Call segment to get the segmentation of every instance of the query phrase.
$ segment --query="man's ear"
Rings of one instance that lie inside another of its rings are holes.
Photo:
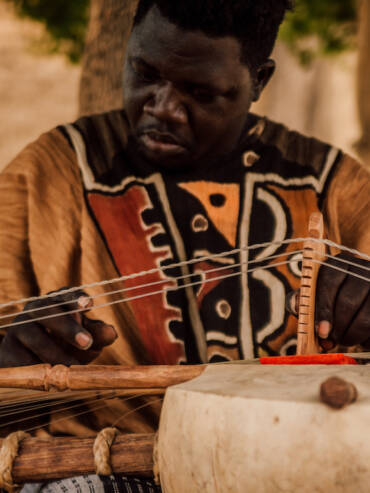
[[[266,62],[259,66],[256,72],[254,83],[254,88],[253,101],[257,101],[259,98],[263,90],[271,78],[275,71],[275,61],[269,58]]]

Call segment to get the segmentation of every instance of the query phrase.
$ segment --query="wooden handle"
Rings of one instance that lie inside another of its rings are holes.
[[[297,355],[316,354],[320,351],[315,332],[315,310],[316,284],[320,265],[314,260],[323,261],[325,258],[325,244],[307,239],[304,244],[304,250],[302,264],[302,273],[300,290],[299,311],[297,338]],[[324,230],[323,217],[321,213],[316,212],[311,214],[308,229],[308,235],[313,238],[323,239],[324,235]]]
[[[19,453],[14,462],[12,473],[14,483],[20,483],[40,481],[77,476],[84,474],[95,474],[95,469],[93,451],[94,438],[57,437],[53,438],[25,438],[20,445]],[[153,450],[155,434],[133,434],[129,435],[117,435],[111,448],[111,462],[113,472],[117,474],[147,476],[153,476]],[[0,438],[0,449],[3,443]]]
[[[204,370],[206,366],[202,365],[191,365],[187,366],[179,365],[131,366],[109,366],[99,365],[74,366],[68,367],[61,365],[52,366],[48,364],[41,364],[32,366],[0,369],[0,388],[15,388],[41,390],[47,391],[52,390],[91,390],[124,389],[131,393],[140,392],[145,389],[153,389],[153,393],[163,393],[163,389],[192,379],[200,375]]]

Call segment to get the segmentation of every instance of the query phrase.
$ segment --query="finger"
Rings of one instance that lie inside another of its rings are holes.
[[[65,352],[61,345],[56,342],[45,330],[43,327],[35,323],[31,323],[23,327],[22,326],[18,327],[15,336],[22,345],[30,351],[42,362],[54,365],[59,364],[63,364],[68,366],[79,363],[78,360],[72,357]]]
[[[332,328],[331,322],[323,320],[325,321],[322,321],[317,324],[317,328],[316,330],[317,334],[320,339],[326,339],[328,338]]]
[[[341,342],[347,346],[351,346],[357,344],[361,344],[365,341],[369,341],[370,331],[370,291],[368,294],[362,305],[354,317],[352,321],[350,326],[346,332]]]
[[[59,293],[62,291],[70,289],[70,288],[66,287],[56,291],[49,292],[48,295],[55,294],[54,296],[47,298],[48,302],[52,302],[53,304],[58,303],[62,303],[75,302],[81,298],[81,303],[85,305],[87,309],[91,307],[93,303],[92,299],[89,296],[86,292],[80,289],[77,289],[63,293]],[[83,306],[80,307],[83,308]]]
[[[320,345],[322,349],[326,352],[332,350],[336,345],[337,344],[333,341],[329,339],[326,339],[318,338],[319,345]]]
[[[82,290],[77,290],[70,292],[58,294],[60,290],[55,292],[55,296],[45,299],[36,300],[26,305],[27,310],[29,311],[28,315],[35,319],[44,318],[38,322],[62,339],[79,348],[86,350],[90,348],[93,342],[89,332],[82,329],[82,314],[90,309],[93,305],[92,299]],[[77,309],[84,309],[81,312],[63,316],[63,312],[73,311]],[[60,306],[61,302],[64,305]]]
[[[319,270],[316,291],[316,298],[315,319],[318,336],[324,339],[330,335],[332,339],[336,339],[338,335],[337,332],[331,335],[331,331],[333,324],[336,296],[347,275],[347,272],[338,271],[333,269],[327,265],[322,265]],[[329,264],[340,266],[342,268],[346,265],[332,259]]]
[[[48,305],[43,311],[43,317],[48,317],[41,320],[39,320],[39,312],[32,311],[26,314],[28,318],[38,320],[38,324],[42,325],[47,331],[73,346],[86,350],[90,348],[93,343],[92,335],[78,323],[71,315],[65,314],[63,307]],[[37,302],[32,302],[28,305],[35,306],[40,306],[38,299]],[[15,320],[25,316],[26,315],[22,315]]]
[[[348,275],[342,284],[336,298],[335,309],[334,323],[336,335],[338,342],[341,343],[345,333],[356,329],[353,325],[353,321],[361,307],[369,296],[369,284],[366,282]],[[356,337],[355,332],[352,337]]]
[[[321,321],[320,323],[316,325],[316,331],[318,338],[318,342],[322,349],[327,352],[328,351],[332,349],[336,346],[336,342],[334,340],[330,339],[329,338],[330,333],[332,328],[331,324],[327,321]]]
[[[73,317],[77,322],[78,323],[82,325],[82,319],[83,313],[87,312],[91,309],[93,305],[93,301],[90,297],[86,296],[81,296],[76,300],[77,309],[84,310],[79,312],[72,314]]]
[[[54,296],[46,298],[41,298],[28,303],[25,308],[33,318],[43,317],[49,308],[50,310],[57,305],[62,307],[64,311],[73,311],[77,309],[81,309],[87,312],[93,305],[93,300],[84,291],[80,290],[59,294],[58,290]],[[79,317],[78,313],[74,316]],[[53,292],[47,294],[53,294]]]
[[[99,320],[94,320],[83,315],[82,320],[83,325],[91,334],[94,340],[94,342],[90,349],[86,351],[81,351],[75,348],[71,348],[70,354],[80,362],[80,363],[85,364],[89,363],[98,357],[104,347],[110,345],[116,340],[118,336],[113,326],[106,324]]]
[[[34,354],[26,348],[14,337],[8,334],[4,338],[1,344],[0,349],[0,368],[4,368],[22,366],[28,366],[38,364],[42,361]]]
[[[90,319],[84,315],[82,317],[82,324],[84,328],[88,330],[92,337],[94,341],[91,349],[98,350],[113,343],[117,339],[118,335],[116,331],[112,325],[106,324],[99,320]]]

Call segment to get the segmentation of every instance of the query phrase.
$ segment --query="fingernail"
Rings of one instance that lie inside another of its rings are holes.
[[[114,336],[114,339],[117,339],[118,335],[113,325],[107,324],[106,326],[110,329],[111,329],[112,336]]]
[[[86,334],[82,332],[76,333],[75,340],[80,347],[85,350],[86,350],[90,348],[93,342],[92,338]]]
[[[92,307],[93,303],[91,299],[87,296],[81,296],[77,299],[77,303],[80,309],[86,309]]]
[[[318,332],[318,336],[323,339],[327,339],[330,333],[331,329],[331,325],[329,321],[322,321],[319,323]]]

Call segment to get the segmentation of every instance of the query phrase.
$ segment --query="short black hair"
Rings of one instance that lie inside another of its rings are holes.
[[[138,6],[134,22],[134,26],[140,23],[152,6],[156,5],[164,17],[184,30],[191,31],[199,30],[208,36],[216,38],[230,36],[237,38],[241,45],[242,50],[241,61],[254,70],[268,59],[274,46],[280,25],[287,10],[292,9],[292,0],[140,0]]]

